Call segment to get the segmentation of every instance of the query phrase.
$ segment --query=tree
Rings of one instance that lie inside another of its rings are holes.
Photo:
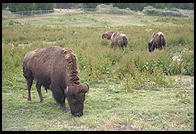
[[[11,12],[24,11],[28,11],[33,10],[33,3],[9,3],[8,6]]]
[[[166,3],[155,3],[154,8],[163,9],[164,9],[166,5],[164,4]]]
[[[146,6],[148,5],[145,3],[115,3],[114,6],[115,6],[122,9],[128,8],[132,10],[140,10],[140,11],[144,9],[145,5]]]
[[[83,6],[85,8],[96,8],[97,6],[98,5],[102,3],[84,3]]]
[[[53,10],[54,6],[54,3],[8,3],[8,6],[11,12],[24,11],[39,10]]]
[[[34,6],[34,10],[53,10],[54,6],[54,3],[35,3]]]
[[[69,8],[69,9],[73,7],[73,6],[77,4],[78,3],[56,3],[55,6],[57,8],[65,9]]]
[[[8,3],[2,3],[2,9],[6,9],[8,7]]]

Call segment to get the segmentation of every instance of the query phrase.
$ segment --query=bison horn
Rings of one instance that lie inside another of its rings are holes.
[[[89,85],[88,84],[84,84],[86,85],[86,89],[85,87],[83,90],[84,93],[88,92],[89,88]]]
[[[87,88],[89,89],[89,85],[86,83]]]
[[[68,85],[64,91],[65,94],[69,93],[68,92]]]

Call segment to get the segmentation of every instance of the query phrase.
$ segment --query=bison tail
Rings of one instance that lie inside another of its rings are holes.
[[[30,74],[29,72],[30,72],[27,68],[26,63],[24,61],[22,67],[23,65],[23,75],[27,80]]]
[[[123,38],[123,46],[125,46],[126,47],[128,43],[128,41],[126,37],[125,36],[121,37]]]

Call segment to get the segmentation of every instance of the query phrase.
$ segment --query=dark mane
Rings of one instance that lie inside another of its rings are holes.
[[[67,80],[67,82],[69,86],[72,85],[72,86],[76,84],[78,84],[76,85],[80,84],[78,75],[77,66],[77,59],[75,54],[73,54],[71,50],[65,49],[64,50],[65,53],[64,53],[66,61],[67,61],[67,64],[69,69],[67,70],[66,70],[68,75]]]

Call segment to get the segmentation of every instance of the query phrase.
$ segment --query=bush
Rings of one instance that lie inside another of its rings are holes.
[[[101,43],[101,45],[105,46],[109,45],[109,41],[107,40],[102,40]]]
[[[124,9],[120,9],[117,7],[113,7],[113,5],[109,4],[111,5],[99,4],[101,5],[97,5],[96,10],[98,13],[102,13],[117,14],[131,14],[136,13],[128,8]]]
[[[40,10],[53,10],[54,6],[54,4],[52,3],[9,3],[8,6],[10,11],[12,12],[25,11]]]
[[[142,11],[144,14],[149,15],[155,15],[170,16],[179,16],[183,17],[185,15],[181,13],[177,10],[178,11],[176,11],[164,9],[158,9],[151,7],[153,6],[147,6],[149,7],[145,7]]]
[[[188,75],[189,75],[193,76],[194,74],[194,54],[192,53],[186,53],[188,54],[184,54],[182,57],[183,61],[182,59],[183,64],[182,62],[183,66],[184,69],[183,74]]]

